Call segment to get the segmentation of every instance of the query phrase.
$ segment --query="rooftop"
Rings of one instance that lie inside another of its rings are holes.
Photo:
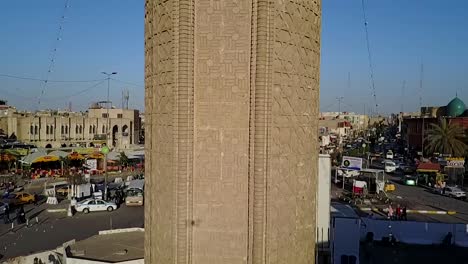
[[[331,217],[351,218],[360,218],[352,207],[346,204],[336,203],[332,203],[330,209]]]
[[[81,241],[78,241],[70,246],[67,254],[69,258],[74,258],[92,260],[113,263],[140,259],[144,259],[144,233],[143,229],[127,229],[127,231],[121,232],[117,230],[106,231],[97,235]]]

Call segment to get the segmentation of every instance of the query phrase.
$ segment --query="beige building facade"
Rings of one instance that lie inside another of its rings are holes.
[[[318,153],[318,125],[321,11],[321,1],[275,1],[255,0],[233,1],[187,0],[146,0],[145,27],[145,144],[146,173],[145,184],[148,191],[145,198],[145,263],[227,264],[238,263],[260,264],[287,263],[304,264],[314,263],[316,221],[315,217]]]
[[[124,109],[109,109],[109,120],[107,117],[107,109],[101,108],[90,108],[87,112],[51,111],[25,112],[17,111],[15,108],[9,107],[0,110],[0,127],[7,136],[15,135],[18,141],[30,143],[39,147],[56,148],[62,147],[77,146],[87,147],[104,143],[119,149],[126,149],[133,145],[138,143],[141,128],[141,124],[138,110]]]

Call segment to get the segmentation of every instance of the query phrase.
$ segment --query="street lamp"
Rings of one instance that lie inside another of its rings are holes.
[[[110,125],[109,109],[110,107],[110,76],[113,75],[117,74],[117,72],[112,72],[110,73],[104,72],[101,73],[107,76],[107,96],[107,126],[106,133],[109,137]],[[107,137],[107,142],[109,143],[108,139]]]
[[[106,135],[107,143],[109,142],[110,132],[109,134],[110,128],[110,119],[109,115],[110,101],[110,76],[118,74],[116,73],[118,72],[113,72],[109,73],[105,72],[100,72],[103,74],[107,76],[107,124]],[[107,200],[107,194],[108,178],[107,157],[109,150],[106,143],[106,145],[103,149],[104,159],[105,159],[104,163],[106,171],[105,172],[105,184],[104,195],[105,195],[104,199]]]

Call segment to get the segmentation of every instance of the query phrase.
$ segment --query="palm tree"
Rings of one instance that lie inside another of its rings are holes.
[[[426,149],[429,153],[433,153],[437,152],[443,154],[449,154],[455,157],[462,157],[467,149],[467,146],[465,142],[465,133],[462,127],[455,124],[447,123],[446,119],[442,119],[439,124],[430,124],[431,128],[427,133],[425,140],[427,143]]]
[[[127,166],[129,163],[129,159],[125,153],[125,152],[122,151],[120,154],[120,156],[119,161],[122,166]]]

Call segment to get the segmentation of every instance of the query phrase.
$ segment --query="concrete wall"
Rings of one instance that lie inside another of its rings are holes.
[[[96,261],[81,259],[67,257],[66,260],[66,264],[103,264],[108,263],[110,262]],[[139,260],[135,260],[118,262],[118,264],[143,264],[145,263],[144,259],[137,259]]]
[[[328,244],[328,231],[330,227],[330,208],[331,176],[331,162],[330,155],[321,154],[319,155],[318,174],[318,183],[317,196],[316,200],[317,206],[316,215],[317,213],[317,230],[319,230],[319,234],[317,236],[317,243]]]
[[[59,260],[58,263],[62,263],[63,259],[63,256],[65,252],[63,248],[59,248],[56,250],[52,250],[38,253],[29,255],[27,256],[22,256],[6,260],[2,260],[2,263],[9,264],[26,264],[39,263],[39,261],[42,261],[42,263],[52,263],[48,261],[51,259]]]
[[[337,264],[342,264],[341,259],[342,256],[356,256],[357,260],[356,264],[359,264],[360,237],[361,233],[360,234],[361,219],[355,218],[333,218],[331,223],[332,251],[332,263]]]
[[[146,246],[145,254],[147,263],[312,263],[314,259],[315,231],[315,198],[318,157],[317,127],[319,84],[321,1],[277,1],[255,0],[240,1],[178,0],[161,1],[147,0],[145,19],[145,81],[146,85],[145,104],[146,159],[147,185],[150,190],[145,206]]]
[[[388,221],[367,219],[363,218],[363,224],[361,228],[361,239],[364,239],[367,232],[374,232],[374,240],[380,240],[384,237],[388,237],[390,231],[395,236],[397,240],[404,243],[424,245],[440,244],[445,236],[451,231],[453,236],[453,241],[457,246],[468,247],[468,232],[467,225],[463,224],[431,223],[405,221],[401,222],[397,221]]]

